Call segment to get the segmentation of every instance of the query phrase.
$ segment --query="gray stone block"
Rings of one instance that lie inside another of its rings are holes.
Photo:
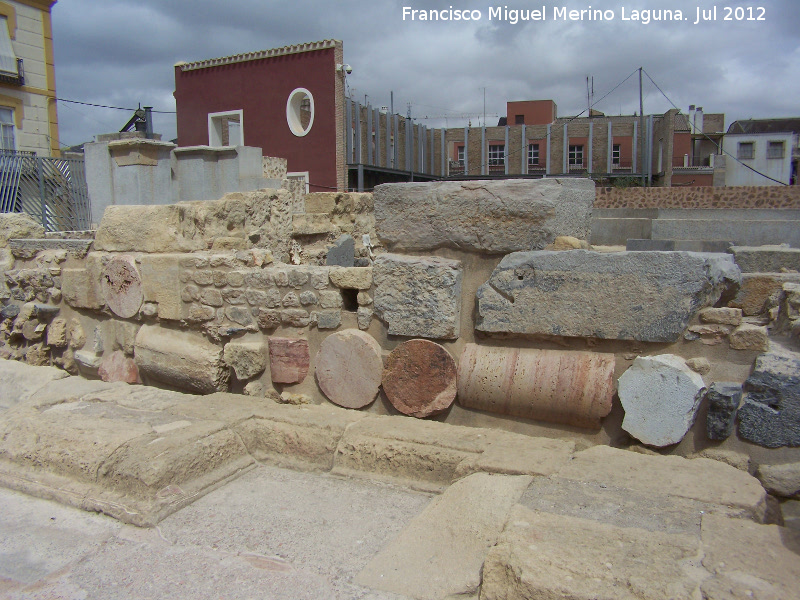
[[[483,253],[504,253],[520,250],[542,249],[558,236],[566,235],[586,240],[590,236],[591,210],[595,195],[594,182],[584,179],[547,179],[539,180],[508,180],[386,184],[375,187],[374,197],[377,234],[385,246],[392,251],[408,250],[423,251],[444,247]]]
[[[355,260],[355,244],[353,238],[348,233],[338,238],[332,247],[328,251],[326,259],[326,265],[331,266],[353,267]]]
[[[478,318],[476,329],[486,332],[532,334],[664,342],[676,341],[694,316],[701,308],[715,304],[726,290],[737,285],[741,275],[731,255],[676,252],[634,252],[604,253],[577,250],[568,252],[539,251],[514,253],[504,257],[487,282],[478,289]]]
[[[387,324],[389,334],[415,337],[455,339],[460,333],[462,267],[461,262],[437,257],[416,257],[393,254],[382,254],[375,259],[373,270],[373,279],[375,287],[374,308],[376,315]]]
[[[675,251],[675,240],[661,240],[639,239],[628,239],[626,243],[626,251]]]
[[[742,398],[742,390],[739,384],[727,382],[715,382],[709,387],[706,397],[710,403],[707,416],[707,435],[710,440],[725,440],[734,432],[736,413]]]
[[[769,448],[788,446],[795,447],[800,446],[800,354],[785,350],[766,352],[757,358],[752,373],[745,382],[743,388],[745,392],[744,403],[738,411],[739,424],[738,431],[741,438]]]
[[[594,217],[591,223],[591,244],[596,245],[625,245],[628,239],[649,239],[651,234],[652,220],[648,218],[598,218]]]
[[[762,246],[758,247],[740,246],[735,246],[730,249],[740,270],[744,273],[772,272],[777,273],[784,269],[796,271],[800,271],[800,249],[784,246]]]

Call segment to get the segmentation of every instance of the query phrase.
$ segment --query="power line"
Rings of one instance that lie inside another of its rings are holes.
[[[765,178],[782,185],[786,186],[789,184],[773,178],[742,162],[740,159],[724,149],[705,133],[701,131],[699,133],[714,144],[723,154],[729,156],[741,165],[755,173]],[[678,108],[675,104],[656,83],[648,73],[644,71],[650,81],[673,107],[677,110],[679,114],[683,114],[680,108]],[[690,130],[695,133],[695,126],[690,122]]]
[[[127,111],[135,111],[139,108],[130,108],[113,106],[91,103],[60,98],[56,98],[57,101],[62,102],[77,104],[86,106],[103,108]],[[152,110],[151,112],[155,113],[166,114],[176,114],[176,111],[166,111]]]

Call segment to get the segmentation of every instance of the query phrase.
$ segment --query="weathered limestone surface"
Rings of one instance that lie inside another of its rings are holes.
[[[742,311],[738,308],[732,308],[722,307],[720,308],[712,307],[702,309],[699,313],[700,321],[704,323],[719,324],[729,325],[735,327],[740,325],[742,320]]]
[[[770,600],[779,600],[797,597],[797,583],[800,579],[800,535],[797,531],[773,525],[762,525],[741,519],[728,519],[715,515],[705,515],[702,522],[703,564],[706,570],[715,576],[702,583],[703,597],[712,600],[755,598]]]
[[[593,600],[597,599],[622,600],[692,598],[699,582],[692,579],[684,566],[700,552],[700,541],[693,536],[619,527],[584,519],[530,510],[517,505],[511,511],[504,531],[496,544],[488,553],[483,572],[482,600],[521,600],[529,598],[569,598],[573,600]]]
[[[619,397],[625,412],[622,428],[644,444],[660,447],[676,444],[681,441],[693,423],[706,388],[701,376],[689,368],[682,358],[667,354],[648,357],[637,357],[632,365],[619,379],[618,389]]]
[[[182,254],[174,253],[172,254],[157,254],[140,256],[140,264],[142,279],[142,289],[145,302],[157,303],[158,318],[168,320],[179,320],[184,317],[181,296],[181,260],[187,257]]]
[[[139,376],[138,369],[134,360],[126,356],[123,352],[116,350],[103,356],[98,368],[98,374],[103,381],[108,382],[123,382],[132,384],[141,382]]]
[[[382,377],[382,385],[388,399],[396,409],[404,414],[420,418],[438,414],[448,409],[455,399],[457,370],[455,360],[444,347],[428,340],[417,339],[404,342],[395,348],[387,358]]]
[[[739,424],[738,431],[741,438],[769,448],[785,446],[800,447],[800,358],[799,354],[780,349],[758,355],[753,371],[744,384],[743,388],[745,392],[744,401],[738,413]]]
[[[357,583],[382,590],[401,594],[422,600],[438,600],[463,594],[477,594],[481,581],[481,573],[485,555],[500,535],[508,512],[519,499],[532,480],[526,476],[507,476],[479,473],[467,477],[455,483],[441,496],[433,500],[430,505],[385,548],[372,559],[356,578]]]
[[[686,459],[678,456],[647,455],[605,446],[595,446],[579,453],[555,476],[573,481],[594,482],[619,488],[654,494],[664,494],[707,503],[716,507],[715,511],[734,516],[741,516],[761,521],[765,515],[766,505],[766,492],[754,477],[729,465],[714,460],[703,458]]]
[[[39,389],[51,381],[68,377],[68,372],[52,367],[33,367],[17,361],[0,360],[0,409],[5,409],[28,399]]]
[[[308,341],[304,339],[269,337],[269,352],[271,380],[276,383],[299,383],[303,381],[308,373],[310,361],[310,355]]]
[[[380,344],[367,333],[354,329],[347,329],[328,336],[321,344],[316,359],[316,377],[319,386],[327,398],[336,404],[348,408],[361,408],[373,402],[377,396],[381,380],[383,367]]]
[[[43,226],[35,221],[28,215],[24,213],[0,213],[0,247],[6,247],[9,239],[24,238],[44,238],[44,230]]]
[[[636,252],[602,253],[577,250],[568,252],[539,251],[514,253],[504,257],[487,282],[478,289],[478,330],[482,331],[664,342],[676,341],[699,309],[716,303],[724,292],[738,285],[740,274],[730,255],[683,252]]]
[[[710,440],[724,440],[734,433],[736,415],[742,396],[742,390],[740,384],[727,382],[715,382],[709,387],[706,397],[709,403],[707,418],[707,435]]]
[[[13,239],[8,241],[8,245],[15,257],[25,259],[30,259],[35,257],[39,253],[44,251],[63,250],[68,254],[76,258],[84,258],[88,252],[93,242],[93,239],[42,239],[35,238],[31,239]]]
[[[588,240],[591,223],[591,210],[595,195],[595,186],[591,180],[546,178],[542,180],[512,180],[387,184],[376,186],[374,193],[376,228],[379,237],[390,251],[412,250],[423,251],[446,247],[476,252],[500,254],[509,252],[542,249],[559,235]]]
[[[730,333],[729,337],[730,347],[739,350],[748,350],[764,352],[769,351],[769,341],[767,328],[763,326],[759,326],[748,323],[741,323],[737,328]]]
[[[223,354],[224,362],[233,369],[237,379],[244,381],[252,378],[260,374],[266,369],[267,361],[267,349],[264,343],[257,341],[237,341],[228,342],[224,347]]]
[[[756,476],[767,491],[774,495],[787,498],[796,498],[800,497],[800,462],[792,462],[781,464],[771,465],[765,464],[758,467]]]
[[[376,258],[373,266],[374,292],[374,310],[376,315],[388,325],[388,334],[439,339],[456,339],[460,334],[462,266],[460,261],[434,257],[416,257],[393,254],[383,254]]]
[[[228,368],[223,360],[223,348],[210,342],[202,335],[192,332],[169,329],[154,325],[144,325],[137,334],[135,348],[135,360],[141,374],[178,388],[203,394],[227,390],[230,374]]]
[[[458,398],[461,405],[470,408],[531,419],[562,423],[599,430],[601,420],[611,411],[614,392],[615,359],[613,354],[478,346],[474,344],[466,344],[461,356],[458,369]]]
[[[94,249],[121,252],[187,252],[205,249],[205,245],[202,239],[197,233],[197,224],[193,210],[181,204],[165,205],[109,205],[104,212],[96,233]]]
[[[754,247],[744,246],[732,246],[729,250],[733,253],[736,262],[743,273],[777,273],[787,270],[800,271],[800,249],[792,248],[787,245],[776,245],[774,246],[758,246]]]
[[[771,306],[772,298],[777,299],[785,283],[800,283],[800,273],[743,273],[740,288],[736,295],[728,305],[741,308],[745,316],[759,315],[767,311]]]

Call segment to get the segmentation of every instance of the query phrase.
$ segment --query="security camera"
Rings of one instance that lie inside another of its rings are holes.
[[[351,66],[348,64],[338,64],[337,67],[337,71],[342,72],[340,71],[344,71],[347,75],[351,74],[353,70]]]

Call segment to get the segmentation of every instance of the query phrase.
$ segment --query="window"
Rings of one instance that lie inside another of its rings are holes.
[[[14,113],[13,109],[7,108],[0,108],[0,150],[13,151],[16,149],[15,144],[15,134]]]
[[[465,146],[461,146],[457,147],[457,162],[461,165],[463,166],[465,162]]]
[[[739,159],[753,159],[755,154],[754,142],[741,142],[738,144],[737,157]]]
[[[515,123],[516,125],[520,125],[525,124],[525,122],[524,115],[515,115]]]
[[[17,58],[12,46],[9,34],[8,23],[6,17],[0,17],[0,74],[6,75],[10,75],[14,77],[18,76],[19,72],[17,64]]]
[[[612,165],[616,166],[620,166],[621,150],[621,145],[615,143],[612,147]]]
[[[785,157],[784,142],[782,141],[769,141],[767,149],[767,159],[781,159]]]
[[[243,110],[215,113],[208,114],[209,139],[209,145],[214,147],[225,146],[235,146],[244,145],[243,132]]]
[[[313,124],[314,118],[314,100],[311,92],[304,88],[297,88],[290,93],[287,100],[286,111],[287,123],[292,133],[298,137],[302,137],[308,134]]]
[[[568,163],[570,167],[583,167],[583,145],[569,145]]]
[[[539,144],[528,144],[528,166],[539,166]]]
[[[505,163],[505,144],[494,144],[489,146],[488,162],[489,166],[503,166]]]

